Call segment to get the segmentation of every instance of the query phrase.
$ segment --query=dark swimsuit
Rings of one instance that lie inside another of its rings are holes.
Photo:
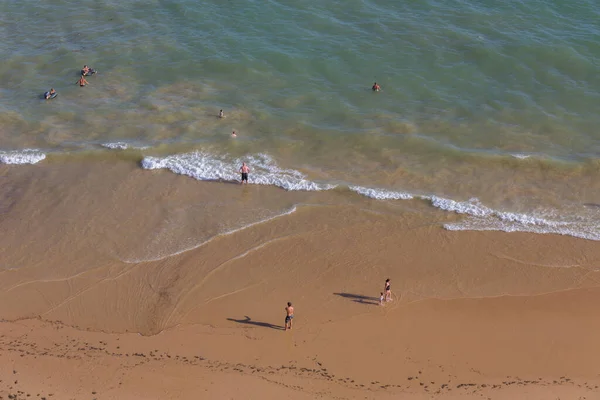
[[[248,181],[248,173],[241,172],[243,173],[241,173],[242,181],[246,180],[244,181]]]

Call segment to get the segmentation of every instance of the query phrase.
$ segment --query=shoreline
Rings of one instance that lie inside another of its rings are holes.
[[[284,196],[288,199],[295,198],[289,208],[304,204],[328,204],[340,202],[344,204],[367,204],[371,202],[381,203],[374,207],[386,208],[388,202],[391,207],[420,210],[424,213],[444,214],[439,225],[450,231],[472,231],[527,232],[544,235],[556,234],[600,242],[598,204],[596,198],[579,190],[581,185],[575,177],[573,182],[552,181],[538,182],[535,186],[549,186],[544,190],[517,188],[502,188],[503,175],[506,171],[494,177],[494,190],[488,194],[472,195],[482,189],[481,184],[474,181],[464,186],[464,190],[448,190],[445,184],[436,190],[398,189],[379,181],[371,181],[371,185],[340,180],[322,171],[316,171],[307,166],[297,170],[280,166],[273,157],[260,153],[239,158],[196,151],[157,156],[143,155],[142,150],[132,149],[118,152],[97,153],[90,160],[79,157],[66,159],[50,158],[46,165],[38,165],[39,171],[32,171],[35,167],[22,165],[6,166],[0,165],[0,176],[23,168],[34,176],[48,174],[47,169],[51,171],[66,170],[71,166],[92,170],[112,162],[120,165],[130,173],[132,169],[139,169],[137,177],[145,181],[160,171],[191,179],[199,185],[213,184],[218,192],[225,191],[217,183],[236,184],[240,181],[235,166],[245,160],[254,168],[250,176],[250,186],[274,189],[277,196]],[[547,191],[562,184],[566,187],[578,186],[574,197],[568,196],[556,202],[557,194],[548,197]],[[16,158],[27,160],[41,156],[32,152],[26,152]],[[93,173],[107,181],[118,181],[119,177],[108,177],[99,170]],[[577,174],[586,175],[586,167],[578,170]],[[366,176],[361,176],[356,182],[363,182]],[[401,169],[395,173],[404,174]]]

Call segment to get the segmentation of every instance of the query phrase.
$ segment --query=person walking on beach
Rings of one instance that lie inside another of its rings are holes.
[[[285,326],[284,330],[288,331],[288,325],[290,330],[292,329],[292,321],[294,317],[294,307],[293,307],[291,302],[287,302],[287,307],[285,307],[286,313],[285,322]]]
[[[241,174],[241,182],[243,185],[244,181],[247,185],[248,181],[248,174],[250,171],[249,167],[247,166],[245,162],[244,162],[240,168],[239,171]]]
[[[391,293],[391,283],[389,277],[385,282],[384,292],[385,294],[385,302],[390,301],[392,300]]]

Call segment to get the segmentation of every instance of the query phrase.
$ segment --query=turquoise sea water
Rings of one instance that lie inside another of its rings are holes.
[[[254,161],[253,183],[273,184],[292,190],[351,188],[350,192],[395,202],[405,198],[422,198],[437,207],[471,216],[465,223],[448,229],[497,229],[565,233],[599,240],[600,234],[600,183],[600,4],[590,1],[412,1],[238,1],[42,1],[0,3],[0,152],[0,160],[6,163],[34,162],[43,169],[45,156],[59,158],[87,152],[102,154],[126,149],[124,156],[140,155],[142,168],[166,168],[201,179],[235,179],[235,164],[244,159]],[[77,87],[78,71],[85,63],[99,70],[84,88]],[[39,96],[53,86],[59,93],[57,100],[43,101]],[[378,94],[369,89],[375,80],[383,87]],[[227,118],[215,118],[221,108]]]

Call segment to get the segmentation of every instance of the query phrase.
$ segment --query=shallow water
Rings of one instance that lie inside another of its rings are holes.
[[[0,56],[0,162],[11,164],[61,162],[73,157],[106,158],[115,157],[141,159],[141,168],[165,168],[203,180],[235,180],[239,161],[251,161],[251,183],[276,185],[288,190],[344,189],[349,197],[358,193],[389,202],[412,198],[467,217],[463,223],[446,226],[450,229],[496,229],[562,233],[593,239],[600,238],[600,209],[585,204],[600,203],[600,117],[597,112],[600,106],[600,6],[593,2],[529,1],[447,3],[423,0],[404,4],[388,0],[339,2],[273,1],[265,3],[235,0],[231,2],[154,1],[126,3],[84,0],[75,4],[66,1],[6,2],[0,6]],[[83,63],[100,70],[83,89],[74,84]],[[53,86],[59,98],[44,102],[39,96]],[[383,87],[378,94],[369,90],[375,80]],[[215,117],[222,108],[227,118]]]

